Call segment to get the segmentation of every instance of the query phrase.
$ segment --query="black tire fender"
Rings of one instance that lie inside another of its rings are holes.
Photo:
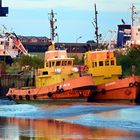
[[[33,99],[36,99],[37,97],[37,95],[33,95]]]
[[[136,87],[140,84],[136,81],[135,80],[134,84]]]
[[[30,100],[30,96],[28,95],[25,96],[26,100]]]
[[[133,83],[129,83],[129,87],[134,87],[134,84]]]
[[[22,100],[23,99],[21,95],[19,95],[19,100]]]
[[[52,93],[50,92],[47,94],[50,99],[52,97]]]

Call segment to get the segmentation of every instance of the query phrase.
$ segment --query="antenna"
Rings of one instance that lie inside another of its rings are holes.
[[[133,17],[139,13],[136,11],[136,8],[134,4],[133,3],[131,9],[130,7],[131,11],[131,25],[133,26],[134,25],[135,17]]]
[[[99,39],[98,28],[97,15],[98,13],[96,9],[96,4],[94,4],[95,12],[95,18],[93,23],[92,21],[92,23],[95,28],[96,42],[97,43],[96,45],[97,49],[99,44]]]
[[[57,29],[57,25],[56,27],[55,22],[58,20],[54,18],[54,14],[55,15],[58,13],[54,13],[52,9],[50,14],[49,12],[50,19],[49,17],[50,22],[50,26],[51,36],[51,40],[54,41],[55,37],[59,35],[54,31]]]

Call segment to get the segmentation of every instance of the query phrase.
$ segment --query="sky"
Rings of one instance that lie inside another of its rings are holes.
[[[85,43],[89,40],[95,40],[95,29],[92,23],[94,20],[94,4],[96,3],[98,14],[98,19],[99,33],[102,34],[102,40],[106,37],[108,30],[117,30],[117,25],[122,23],[121,20],[122,19],[129,24],[131,23],[131,7],[133,3],[138,10],[140,10],[140,0],[2,0],[2,7],[9,7],[9,14],[5,17],[0,17],[0,28],[2,31],[4,25],[8,31],[14,32],[18,35],[29,36],[45,36],[50,38],[50,30],[49,17],[48,13],[52,10],[57,14],[55,16],[57,20],[56,24],[57,26],[56,32],[57,32],[59,36],[59,42],[69,42],[74,43],[76,42]]]

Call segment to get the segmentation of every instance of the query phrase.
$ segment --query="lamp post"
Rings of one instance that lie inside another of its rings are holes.
[[[82,36],[80,36],[76,39],[76,43],[78,42],[78,40],[82,38]],[[76,49],[75,52],[78,52],[78,46],[76,45]]]
[[[78,41],[78,40],[82,38],[82,36],[79,36],[76,40],[76,44]]]

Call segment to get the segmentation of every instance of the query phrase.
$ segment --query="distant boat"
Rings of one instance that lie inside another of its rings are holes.
[[[1,34],[0,37],[0,61],[3,61],[7,63],[11,64],[13,60],[13,58],[16,58],[22,55],[23,54],[25,55],[29,55],[27,51],[24,47],[15,33],[6,32],[6,33]]]

